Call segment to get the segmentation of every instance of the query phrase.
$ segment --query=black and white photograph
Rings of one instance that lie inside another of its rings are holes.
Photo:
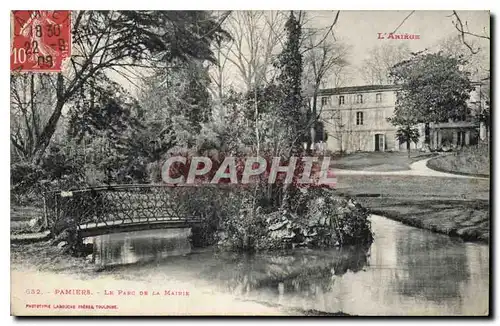
[[[249,10],[10,10],[10,313],[14,316],[308,316],[336,317],[381,316],[491,316],[491,156],[492,152],[490,10],[256,10]]]

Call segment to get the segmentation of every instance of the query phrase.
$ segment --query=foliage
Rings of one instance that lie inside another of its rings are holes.
[[[201,123],[205,123],[208,122],[211,116],[211,111],[210,94],[208,90],[208,85],[210,81],[207,70],[201,66],[201,62],[197,62],[193,68],[188,67],[187,71],[189,72],[187,80],[187,84],[182,95],[183,103],[181,102],[181,107],[195,133],[199,132],[201,128]]]
[[[284,47],[275,64],[276,68],[279,69],[280,73],[277,79],[278,86],[281,94],[280,103],[275,113],[284,123],[288,132],[287,138],[290,142],[291,150],[296,153],[301,151],[302,146],[302,142],[305,136],[305,116],[304,109],[305,107],[301,92],[302,88],[302,75],[303,69],[302,56],[300,47],[301,37],[301,26],[292,11],[285,25],[287,33],[287,38]]]
[[[305,203],[302,208],[303,212],[278,211],[266,212],[261,206],[256,210],[251,209],[251,204],[248,200],[244,201],[238,215],[223,222],[224,235],[219,243],[219,247],[234,250],[246,250],[244,251],[283,249],[297,246],[312,247],[325,247],[342,246],[352,244],[370,244],[373,240],[367,211],[352,199],[348,200],[337,196],[329,189],[303,189],[299,202]]]
[[[394,116],[398,119],[427,123],[433,122],[437,123],[461,117],[467,112],[467,104],[472,88],[468,74],[461,69],[463,61],[439,53],[435,54],[416,54],[410,59],[399,63],[391,68],[390,75],[401,88],[398,92]]]
[[[69,110],[69,118],[67,131],[69,139],[73,139],[80,143],[85,138],[105,137],[113,141],[119,141],[121,135],[127,128],[135,128],[139,126],[137,119],[132,116],[138,103],[126,90],[117,83],[111,80],[106,76],[96,76],[88,88],[81,90],[74,98],[75,106]]]
[[[41,134],[43,126],[47,123],[55,98],[55,91],[53,87],[54,79],[52,74],[42,74],[44,73],[30,74],[15,74],[11,75],[10,82],[10,140],[12,147],[11,154],[13,160],[30,160],[33,154],[33,152]]]
[[[55,98],[52,108],[45,123],[39,127],[40,132],[30,151],[30,157],[35,164],[39,163],[51,141],[62,115],[63,109],[80,90],[92,85],[93,77],[113,71],[127,78],[127,67],[153,68],[167,65],[177,60],[183,62],[193,59],[215,61],[210,45],[215,38],[225,33],[220,26],[221,22],[217,20],[207,11],[78,11],[74,18],[72,27],[74,54],[64,76],[59,73],[51,85]]]
[[[480,144],[477,146],[472,146],[464,147],[459,151],[453,155],[439,156],[428,161],[428,166],[433,169],[440,171],[452,173],[478,175],[489,176],[490,174],[491,159],[487,144]]]
[[[417,143],[419,140],[420,135],[418,129],[410,126],[405,126],[407,127],[401,127],[397,129],[396,134],[396,139],[401,143],[405,143],[409,144],[411,142]]]
[[[13,136],[12,194],[16,202],[37,197],[47,190],[62,190],[107,184],[142,183],[162,182],[159,171],[164,160],[171,155],[208,156],[222,162],[226,156],[237,156],[237,173],[239,180],[244,167],[244,156],[281,157],[282,164],[286,164],[292,155],[299,156],[299,171],[303,166],[300,157],[309,131],[313,130],[318,138],[323,140],[323,126],[319,123],[312,124],[302,94],[303,72],[303,43],[301,19],[290,13],[283,33],[286,37],[282,51],[274,62],[276,78],[270,78],[269,63],[275,58],[272,53],[250,66],[259,68],[249,74],[247,92],[221,91],[217,100],[211,98],[207,63],[215,60],[210,46],[215,39],[219,45],[227,34],[220,28],[222,21],[207,12],[107,11],[77,12],[73,23],[75,52],[67,74],[36,79],[26,95],[19,91],[32,84],[33,78],[12,77],[14,125]],[[267,184],[267,178],[271,164],[268,160],[268,170],[251,185],[226,190],[198,186],[176,198],[181,215],[205,217],[203,225],[193,228],[193,244],[201,246],[216,243],[221,228],[225,234],[223,242],[233,249],[258,250],[283,248],[290,245],[329,246],[368,241],[370,233],[366,213],[324,189],[299,188],[296,175],[291,185],[284,184],[284,175],[279,175],[275,184]],[[130,67],[148,72],[141,79],[139,94],[135,97],[111,77],[110,71],[130,81],[128,76],[138,72]],[[54,230],[74,229],[76,210],[71,210]],[[106,201],[89,193],[88,197],[82,196],[79,209],[89,202],[106,209]],[[206,178],[211,178],[219,166],[215,165]],[[186,175],[187,163],[181,172]]]
[[[490,44],[489,40],[472,39],[468,42],[471,47],[479,50],[476,52],[471,50],[463,41],[460,35],[454,33],[438,41],[438,47],[444,54],[463,60],[464,64],[463,69],[470,73],[471,80],[478,81],[490,76]]]
[[[417,124],[417,120],[410,117],[404,117],[396,115],[387,119],[387,120],[399,128],[396,131],[396,139],[401,143],[406,143],[408,152],[408,157],[410,157],[410,146],[411,142],[416,144],[419,142],[420,134],[418,130],[415,126]]]
[[[373,47],[368,54],[368,57],[363,61],[360,72],[365,82],[371,85],[386,85],[392,83],[390,75],[390,71],[393,66],[401,62],[410,58],[411,54],[409,47],[406,43],[395,44],[391,42],[385,43]]]
[[[245,95],[245,118],[249,121],[255,121],[256,116],[264,114],[271,113],[277,109],[280,103],[281,90],[276,83],[272,82],[264,86],[256,87],[252,89],[247,93]]]

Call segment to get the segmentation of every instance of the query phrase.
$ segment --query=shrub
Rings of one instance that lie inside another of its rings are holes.
[[[305,212],[300,214],[295,211],[278,211],[266,212],[260,207],[253,209],[252,202],[247,196],[237,215],[227,218],[222,225],[224,236],[219,243],[220,247],[232,250],[263,250],[284,249],[298,246],[311,247],[327,247],[348,245],[369,244],[373,241],[370,222],[368,218],[368,212],[352,199],[348,199],[335,195],[334,191],[329,189],[315,189],[300,190],[300,196],[305,197],[298,200],[307,202]]]
[[[479,174],[490,175],[490,154],[487,145],[483,144],[476,146],[470,146],[462,148],[461,150],[452,155],[441,156],[428,161],[428,167],[439,171],[463,174]]]

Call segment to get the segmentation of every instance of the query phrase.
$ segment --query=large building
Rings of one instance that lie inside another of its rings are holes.
[[[395,109],[398,86],[394,85],[368,85],[325,89],[320,90],[318,98],[318,110],[327,135],[326,141],[321,147],[326,150],[351,152],[356,151],[369,151],[406,150],[406,143],[400,143],[396,138],[397,128],[386,120],[393,115]],[[429,131],[430,147],[435,149],[473,144],[477,143],[479,136],[479,126],[472,118],[470,113],[481,104],[480,93],[480,84],[476,83],[469,102],[470,111],[461,121],[449,121],[445,123],[435,124],[431,123]],[[425,141],[425,126],[421,124],[417,126],[420,133],[420,140],[417,144],[412,143],[411,148],[423,148]]]

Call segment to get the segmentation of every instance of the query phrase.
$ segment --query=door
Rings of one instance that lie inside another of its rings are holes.
[[[384,134],[376,134],[375,137],[375,151],[384,151],[385,149],[385,139]]]

